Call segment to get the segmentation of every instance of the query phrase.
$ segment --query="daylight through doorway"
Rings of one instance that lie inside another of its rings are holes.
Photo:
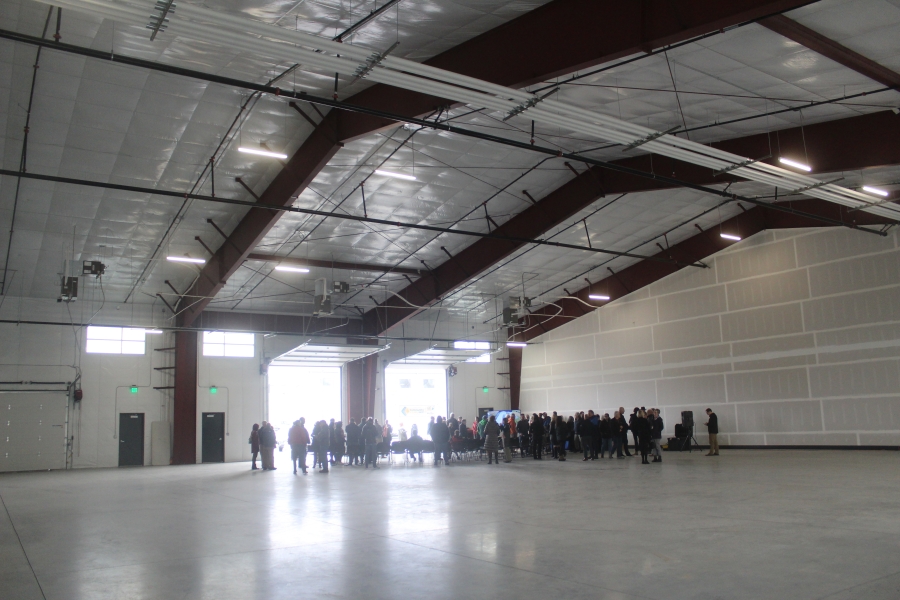
[[[340,367],[303,367],[270,365],[268,372],[268,410],[269,420],[273,423],[279,443],[286,442],[288,431],[294,420],[304,417],[310,432],[314,423],[319,420],[342,420]]]
[[[446,368],[439,366],[397,365],[388,367],[385,371],[385,381],[386,395],[385,399],[386,417],[397,434],[402,426],[410,435],[414,423],[417,427],[419,435],[427,440],[427,427],[431,417],[447,416],[447,391]]]

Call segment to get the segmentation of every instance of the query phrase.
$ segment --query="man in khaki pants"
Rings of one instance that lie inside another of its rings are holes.
[[[719,456],[719,448],[717,439],[718,429],[717,415],[713,412],[711,408],[707,408],[706,413],[708,416],[708,421],[704,424],[708,427],[709,441],[709,451],[707,456]]]

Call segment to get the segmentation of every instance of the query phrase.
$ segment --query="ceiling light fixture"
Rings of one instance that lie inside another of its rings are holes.
[[[519,348],[523,348],[527,346],[529,344],[522,342],[508,342],[505,344],[509,347]]]
[[[275,267],[276,272],[277,271],[291,272],[298,273],[308,273],[311,271],[307,268],[279,265]]]
[[[605,301],[611,300],[609,296],[594,294],[589,294],[588,298],[592,300]]]
[[[199,264],[206,264],[206,259],[188,257],[186,256],[167,256],[167,260],[173,262],[181,262]]]
[[[812,167],[787,158],[780,157],[779,162],[788,166],[807,172],[811,172]]]
[[[416,180],[416,177],[414,176],[392,172],[379,169],[375,169],[375,174],[396,178],[405,180],[414,181]]]
[[[863,186],[862,189],[867,192],[883,197],[889,196],[889,192],[885,190],[880,189],[869,186]]]
[[[146,331],[145,329],[145,334],[161,334],[165,333],[161,330],[155,329],[147,329]]]
[[[741,241],[741,237],[736,235],[725,233],[720,233],[720,237],[730,240],[735,241]]]
[[[284,154],[263,150],[243,147],[239,147],[238,152],[273,158],[280,159],[286,159],[289,157],[285,154]]]

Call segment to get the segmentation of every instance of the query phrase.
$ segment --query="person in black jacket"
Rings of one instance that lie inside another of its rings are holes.
[[[651,464],[646,458],[649,452],[650,428],[646,412],[640,409],[634,416],[632,430],[638,442],[638,449],[642,458],[642,464]]]
[[[377,438],[380,433],[379,428],[375,426],[373,418],[369,417],[366,421],[361,430],[360,437],[365,449],[365,468],[369,468],[370,462],[373,468],[378,468],[376,462],[376,450]]]
[[[263,421],[258,433],[260,446],[262,457],[262,466],[263,470],[277,470],[274,466],[274,450],[277,445],[276,435],[274,429],[270,423]]]
[[[605,413],[601,418],[598,424],[598,434],[600,438],[600,457],[602,460],[604,452],[608,451],[610,460],[613,458],[613,446],[612,423],[608,413]]]
[[[630,457],[633,455],[629,452],[628,445],[628,435],[629,427],[624,411],[624,407],[620,407],[619,410],[620,432],[621,440],[619,444],[617,457],[622,458],[623,449],[626,456]]]
[[[360,430],[361,432],[360,426],[356,424],[355,419],[351,418],[348,424],[345,428],[347,451],[349,458],[349,465],[351,466],[360,464]]]
[[[530,426],[528,418],[525,414],[522,414],[521,418],[516,425],[519,445],[520,456],[523,457],[527,456],[528,450],[529,434]]]
[[[450,429],[441,416],[438,416],[431,432],[431,436],[435,446],[434,458],[436,467],[438,465],[438,461],[441,457],[446,466],[450,466],[450,457],[451,453],[450,446]]]
[[[529,429],[531,441],[532,455],[535,460],[542,460],[542,454],[544,430],[544,426],[543,422],[535,412],[532,416],[531,423]]]
[[[628,424],[632,434],[634,440],[634,444],[635,454],[639,453],[640,440],[639,439],[639,432],[635,430],[635,422],[638,417],[638,414],[642,409],[635,407],[632,413],[629,417]],[[627,452],[628,444],[626,438],[624,445]]]
[[[319,473],[329,473],[328,465],[329,463],[327,455],[330,449],[331,443],[331,429],[328,423],[322,419],[314,430],[313,435],[313,445],[315,449],[315,453],[320,467]]]
[[[591,459],[591,454],[593,445],[592,440],[593,435],[592,428],[592,423],[585,417],[584,413],[579,413],[579,417],[576,422],[577,426],[577,433],[580,438],[583,455],[583,461],[587,461]]]
[[[648,420],[650,421],[651,439],[653,447],[652,450],[654,457],[653,462],[662,462],[661,455],[661,444],[662,432],[664,428],[663,420],[658,409],[650,409],[648,416]]]
[[[719,456],[719,447],[717,439],[718,429],[718,424],[717,415],[713,412],[711,408],[707,408],[706,413],[708,416],[708,421],[704,424],[708,427],[709,441],[710,447],[707,456]]]

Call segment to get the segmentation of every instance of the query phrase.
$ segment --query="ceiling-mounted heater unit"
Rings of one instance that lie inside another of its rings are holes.
[[[503,316],[503,324],[507,326],[517,324],[518,320],[525,315],[525,309],[531,307],[533,299],[525,297],[510,297],[505,298],[502,318]]]
[[[328,287],[328,282],[326,278],[320,278],[315,281],[315,291],[313,316],[332,315],[332,307],[330,291]]]
[[[64,302],[69,303],[77,300],[78,292],[78,276],[70,276],[71,270],[71,260],[65,260],[64,265],[64,269],[61,278],[61,282],[60,295],[57,302]]]

